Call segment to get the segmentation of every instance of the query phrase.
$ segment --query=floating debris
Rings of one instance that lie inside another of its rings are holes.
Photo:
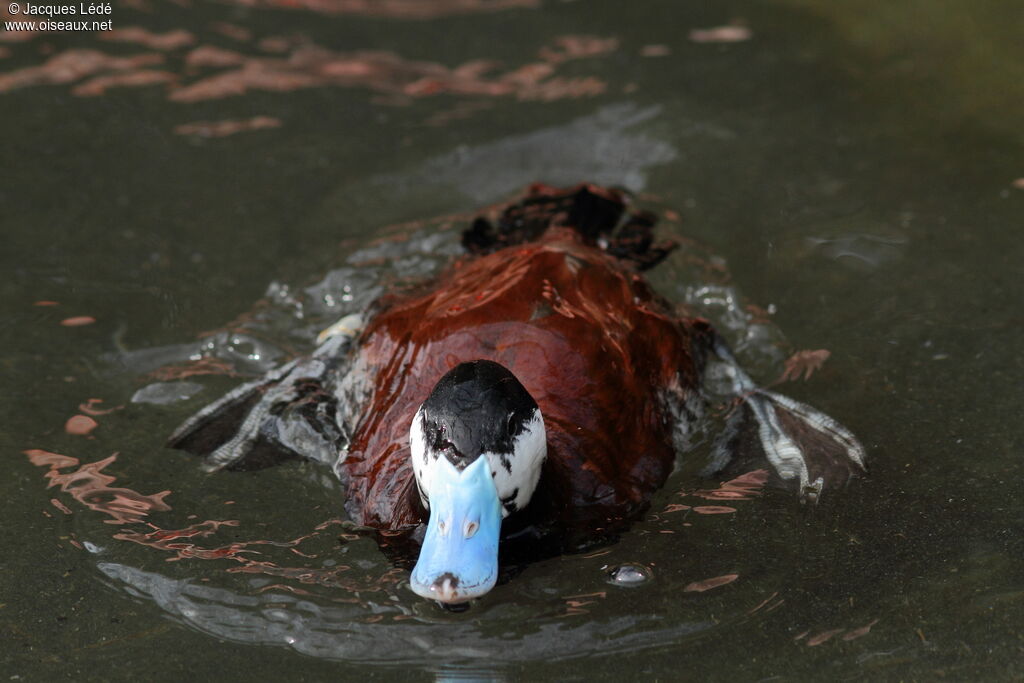
[[[100,408],[96,405],[104,403],[103,399],[97,398],[89,398],[85,403],[79,404],[78,409],[86,415],[94,417],[109,414],[119,410],[123,409],[123,405],[116,406],[111,408]]]
[[[185,56],[185,66],[190,67],[202,67],[221,68],[243,64],[248,57],[236,51],[208,45],[203,45],[192,50]]]
[[[695,491],[691,494],[685,494],[712,500],[727,500],[734,501],[747,500],[760,495],[762,489],[768,479],[768,471],[763,469],[758,469],[744,474],[721,484],[718,489],[703,489]],[[694,510],[701,514],[721,514],[735,511],[734,508],[719,506],[700,506],[701,510]]]
[[[84,436],[89,434],[98,427],[98,423],[92,418],[88,416],[79,414],[69,418],[65,424],[65,432],[71,435],[79,435]]]
[[[131,489],[110,486],[116,481],[114,476],[103,472],[104,468],[117,460],[117,453],[102,460],[81,465],[76,470],[65,473],[59,471],[64,468],[78,466],[80,461],[75,458],[38,449],[28,449],[23,452],[35,466],[50,468],[45,476],[49,481],[49,487],[60,487],[61,491],[70,494],[73,499],[90,509],[111,516],[105,522],[111,524],[129,524],[143,521],[150,511],[166,511],[172,509],[164,500],[171,492],[166,490],[152,495],[142,495]]]
[[[542,47],[539,53],[542,60],[555,64],[572,59],[576,59],[597,56],[614,52],[619,46],[618,38],[606,38],[583,35],[567,35],[555,38],[554,46]]]
[[[696,506],[692,508],[694,513],[709,515],[714,514],[730,514],[736,512],[736,508],[725,506]]]
[[[813,647],[824,643],[831,639],[835,636],[846,631],[842,628],[828,630],[811,637],[807,639],[806,644],[809,647]]]
[[[805,350],[798,351],[785,361],[785,369],[778,382],[796,381],[803,374],[803,380],[808,380],[813,373],[821,368],[826,360],[831,356],[831,352],[825,349]]]
[[[878,619],[874,619],[864,626],[854,629],[843,635],[842,640],[849,641],[863,636],[868,634],[873,626],[880,620]]]
[[[669,46],[661,44],[654,44],[650,45],[647,45],[641,48],[640,54],[644,57],[661,57],[670,56],[672,52]]]
[[[365,0],[229,0],[235,4],[248,8],[257,7],[265,7],[288,10],[303,10],[326,14],[345,14],[405,19],[410,20],[425,20],[448,16],[478,13],[490,13],[519,8],[537,8],[540,4],[540,0],[378,0],[369,2]]]
[[[703,592],[732,583],[739,578],[739,574],[728,574],[688,584],[683,590],[686,592]]]
[[[282,125],[281,119],[266,116],[258,116],[248,119],[205,122],[203,121],[178,125],[174,129],[175,134],[187,135],[205,138],[219,138],[242,132],[276,128]]]
[[[179,29],[160,34],[152,32],[144,28],[135,26],[110,30],[98,34],[101,40],[116,42],[135,43],[154,49],[165,51],[172,50],[195,43],[195,38],[190,32]]]
[[[127,56],[115,56],[91,49],[69,49],[51,57],[41,65],[27,67],[0,74],[0,94],[19,88],[37,85],[49,85],[68,84],[86,77],[106,72],[124,72],[163,63],[164,55],[152,53]]]
[[[728,25],[706,29],[695,29],[690,31],[689,38],[692,42],[699,43],[731,43],[747,41],[752,37],[752,33],[748,27],[737,25]]]
[[[109,88],[122,87],[141,87],[169,83],[177,81],[177,76],[167,71],[140,69],[121,73],[96,76],[78,85],[71,90],[72,95],[83,97],[89,97],[103,95]]]
[[[60,323],[61,325],[67,327],[75,327],[89,325],[95,323],[96,319],[90,316],[76,316],[63,319]]]

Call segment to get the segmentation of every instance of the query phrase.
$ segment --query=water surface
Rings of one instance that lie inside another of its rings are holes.
[[[2,488],[8,534],[0,603],[3,672],[25,679],[230,677],[479,677],[764,679],[1020,677],[1022,656],[1021,347],[1022,178],[1020,9],[1012,2],[913,4],[896,9],[865,1],[848,11],[814,1],[706,3],[523,2],[496,3],[353,4],[132,3],[114,6],[114,28],[144,27],[150,33],[0,35],[2,286],[3,449],[10,464]],[[706,301],[762,382],[773,379],[794,349],[828,349],[832,355],[818,374],[785,390],[843,420],[869,447],[872,475],[811,509],[772,489],[729,501],[718,482],[699,479],[703,445],[686,457],[647,515],[614,545],[536,563],[464,614],[446,614],[416,598],[373,543],[343,523],[337,484],[317,466],[295,462],[253,473],[203,476],[190,455],[163,449],[163,438],[184,416],[246,376],[309,348],[317,326],[364,304],[381,289],[434,271],[454,252],[459,221],[535,180],[621,184],[663,214],[665,230],[697,240],[694,253],[728,268],[727,283],[679,257],[652,276],[665,294]],[[168,403],[131,402],[137,390],[168,379],[185,399]],[[611,567],[644,565],[653,577],[638,587],[609,584]],[[69,417],[119,407],[86,436],[66,433]],[[55,58],[94,69],[69,74]],[[92,324],[59,324],[86,315]]]

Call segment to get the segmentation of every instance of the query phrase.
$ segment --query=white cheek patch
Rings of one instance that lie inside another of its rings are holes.
[[[413,470],[419,491],[421,500],[425,507],[429,509],[429,501],[427,492],[429,491],[433,472],[429,465],[437,461],[436,454],[432,459],[427,452],[422,407],[416,413],[412,421],[409,437]]]
[[[523,430],[514,440],[511,454],[484,453],[482,457],[487,460],[502,507],[502,517],[526,507],[537,485],[547,450],[546,433],[541,413],[538,408],[526,423]],[[421,499],[425,507],[429,509],[429,497],[438,464],[447,459],[429,450],[426,443],[422,408],[413,417],[409,435],[412,464]]]
[[[511,513],[526,507],[535,489],[540,476],[542,464],[546,456],[546,433],[540,409],[536,409],[522,432],[514,439],[512,456],[492,453],[484,453],[488,461],[502,507],[503,518]]]

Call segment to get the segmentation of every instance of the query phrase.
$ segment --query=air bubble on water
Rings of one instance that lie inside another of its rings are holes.
[[[634,564],[622,564],[611,568],[607,573],[607,582],[613,585],[625,587],[633,587],[641,585],[648,582],[652,577],[652,573],[650,569],[644,565]]]

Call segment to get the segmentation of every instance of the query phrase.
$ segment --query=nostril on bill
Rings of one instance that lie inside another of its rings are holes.
[[[437,600],[448,603],[457,601],[459,581],[458,577],[448,571],[437,578],[431,586],[431,589]]]

